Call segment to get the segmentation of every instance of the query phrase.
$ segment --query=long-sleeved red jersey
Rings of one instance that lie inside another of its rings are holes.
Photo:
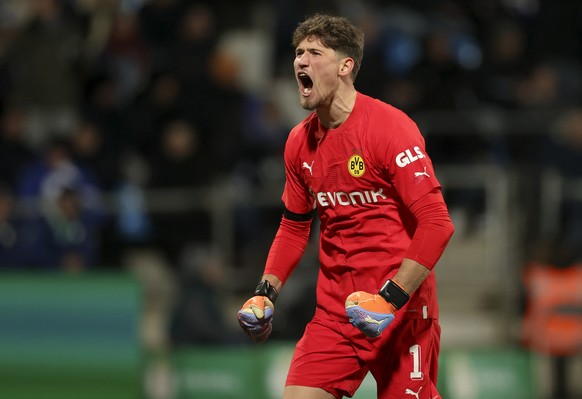
[[[320,268],[317,286],[317,306],[331,316],[346,322],[344,302],[348,295],[356,291],[377,292],[384,282],[395,274],[405,256],[412,259],[431,269],[442,253],[450,235],[435,234],[436,245],[428,245],[426,251],[410,254],[409,249],[419,223],[411,210],[420,199],[440,190],[440,185],[435,176],[432,163],[425,150],[425,142],[416,125],[404,112],[358,92],[355,105],[349,117],[338,129],[326,129],[320,125],[316,114],[312,113],[291,131],[285,149],[286,183],[282,199],[287,209],[296,214],[307,214],[316,207],[320,221]],[[432,318],[438,316],[434,273],[431,273],[400,313],[406,318]],[[274,274],[284,281],[290,271],[287,265],[280,266],[268,261],[265,272]],[[448,212],[444,212],[445,223],[450,223]],[[442,201],[438,206],[447,211]]]

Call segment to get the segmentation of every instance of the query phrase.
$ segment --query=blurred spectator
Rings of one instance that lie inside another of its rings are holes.
[[[19,106],[7,106],[3,111],[0,117],[0,183],[5,183],[12,187],[16,184],[16,180],[23,167],[31,161],[35,155],[34,151],[29,146],[25,139],[26,133],[25,113]]]
[[[92,171],[96,179],[96,185],[101,189],[107,191],[113,190],[119,183],[121,179],[120,160],[121,155],[118,149],[113,146],[109,146],[98,126],[91,122],[87,121],[80,121],[75,128],[70,141],[72,156],[73,161],[82,169]]]
[[[176,27],[176,41],[168,46],[164,66],[180,83],[183,107],[188,111],[188,118],[195,123],[200,133],[203,145],[207,151],[217,157],[214,171],[223,174],[228,173],[233,164],[234,155],[229,149],[240,134],[236,130],[240,123],[240,115],[234,107],[239,105],[242,97],[238,85],[238,65],[233,57],[229,57],[217,52],[216,45],[220,33],[217,29],[214,12],[207,6],[202,4],[193,4],[183,9],[183,13]]]
[[[418,80],[414,79],[414,72],[422,60],[422,41],[427,32],[427,25],[426,18],[422,13],[415,9],[396,4],[392,4],[381,7],[376,5],[364,8],[365,14],[360,17],[360,22],[365,34],[365,53],[364,58],[367,62],[365,72],[358,75],[358,81],[357,85],[360,91],[368,93],[374,97],[381,98],[393,105],[407,112],[414,111],[422,99],[423,92]]]
[[[93,68],[99,54],[101,54],[110,36],[115,17],[121,10],[123,4],[128,2],[121,2],[118,0],[74,0],[71,5],[78,20],[82,20],[85,30],[85,38],[83,50],[86,66],[90,72]]]
[[[199,132],[192,124],[185,120],[175,119],[167,122],[162,128],[161,136],[154,150],[149,154],[150,166],[150,187],[157,188],[191,188],[210,183],[212,174],[206,171],[210,164],[211,160],[201,147]]]
[[[98,237],[100,225],[99,220],[94,214],[82,208],[81,200],[75,189],[64,187],[58,194],[53,207],[48,208],[41,214],[29,215],[23,218],[15,207],[15,197],[9,188],[1,186],[0,191],[0,267],[4,270],[8,269],[21,270],[60,270],[68,272],[78,272],[96,265],[99,258],[99,242]]]
[[[30,20],[12,43],[8,58],[11,87],[11,100],[23,106],[27,114],[27,141],[39,149],[52,135],[70,132],[76,118],[76,107],[79,100],[82,81],[82,76],[79,69],[84,37],[77,21],[65,12],[63,4],[60,0],[37,0],[30,3],[33,13]]]
[[[15,207],[14,196],[12,190],[4,184],[0,184],[0,268],[3,270],[20,268],[25,265],[25,252],[23,248],[22,241],[21,221],[17,214]]]
[[[178,275],[180,283],[178,296],[171,320],[170,331],[171,340],[175,346],[214,344],[231,344],[239,341],[240,334],[235,334],[225,321],[224,305],[222,301],[224,297],[225,267],[224,260],[214,251],[204,245],[193,243],[182,251]]]
[[[79,269],[96,264],[99,257],[98,233],[103,221],[102,192],[98,186],[92,171],[83,168],[74,162],[71,154],[70,143],[61,139],[52,139],[45,147],[41,154],[23,168],[16,181],[16,199],[22,207],[24,220],[23,233],[28,254],[27,265],[33,267],[64,267],[68,269]]]
[[[149,50],[138,27],[137,17],[132,13],[120,12],[114,18],[109,37],[100,56],[100,62],[103,66],[103,70],[111,77],[116,88],[116,102],[121,105],[125,105],[134,100],[137,94],[146,84],[150,71],[150,57]]]
[[[85,98],[82,104],[81,111],[81,115],[82,119],[95,125],[100,132],[106,147],[111,151],[119,153],[131,148],[133,144],[130,140],[131,135],[128,132],[128,123],[125,113],[125,107],[118,100],[118,88],[112,76],[106,74],[98,74],[85,81]]]
[[[518,105],[522,108],[533,108],[554,107],[560,104],[561,98],[559,88],[559,77],[558,72],[552,65],[543,63],[536,65],[526,74],[522,78],[516,90]]]
[[[481,102],[482,101],[504,107],[514,108],[518,105],[517,92],[518,85],[529,63],[526,56],[527,46],[526,30],[515,21],[508,18],[500,18],[493,21],[488,27],[484,37],[485,55],[484,61],[479,71],[476,85]]]
[[[11,44],[14,39],[18,34],[18,31],[24,20],[26,19],[29,6],[28,2],[24,2],[17,0],[5,0],[0,3],[0,109],[7,103],[11,88],[11,79],[9,71],[8,55]]]
[[[523,75],[517,88],[517,96],[519,107],[526,109],[548,109],[571,106],[578,103],[582,100],[582,82],[581,65],[575,63],[569,60],[547,59],[536,63]]]
[[[580,60],[582,56],[581,52],[582,32],[580,28],[580,19],[582,15],[582,2],[575,0],[564,0],[560,1],[544,0],[529,0],[528,3],[537,3],[536,15],[530,27],[529,32],[534,43],[534,53],[529,55],[531,59],[540,55],[545,58],[550,57],[563,57],[574,60]],[[519,1],[514,0],[513,3],[519,3]]]
[[[540,165],[544,168],[548,168],[558,172],[561,177],[566,179],[565,184],[569,186],[568,180],[576,179],[582,182],[582,107],[576,107],[564,111],[559,117],[547,141],[542,144]],[[567,262],[582,261],[582,200],[574,198],[561,199],[562,212],[560,223],[560,237],[555,237],[557,241],[561,243],[560,249],[563,257],[565,255],[571,258]]]
[[[31,5],[29,1],[15,0],[5,0],[0,3],[0,27],[2,31],[6,30],[11,31],[22,25],[24,20],[27,18],[30,11]]]
[[[564,110],[557,119],[551,133],[548,137],[548,142],[542,148],[545,155],[545,165],[555,167],[565,177],[571,178],[576,177],[582,177],[582,107],[572,107]]]
[[[140,30],[150,50],[151,56],[152,69],[156,71],[167,68],[167,49],[173,46],[177,39],[177,31],[183,15],[183,0],[149,0],[139,12],[138,17]]]
[[[420,106],[426,109],[435,110],[446,110],[465,109],[475,104],[476,99],[471,78],[482,62],[482,56],[480,44],[476,41],[476,29],[473,22],[469,17],[467,10],[455,2],[449,1],[442,1],[434,5],[434,11],[427,14],[427,32],[424,38],[421,61],[414,71],[414,79],[418,80],[423,92],[423,99]]]
[[[199,187],[203,187],[212,182],[214,161],[208,155],[200,145],[200,138],[197,129],[187,121],[181,120],[174,120],[169,122],[163,127],[157,151],[150,153],[150,182],[148,188],[153,189],[169,189],[174,188],[193,189]],[[169,212],[156,213],[152,216],[155,230],[155,241],[163,251],[169,261],[173,266],[177,265],[179,255],[187,243],[193,240],[206,239],[209,234],[208,217],[205,212],[194,209],[175,209]]]
[[[70,143],[72,162],[82,170],[90,171],[94,178],[95,184],[104,195],[110,195],[104,201],[103,218],[100,225],[99,240],[101,253],[98,258],[105,265],[119,265],[122,248],[127,243],[119,233],[118,224],[120,220],[125,221],[119,225],[130,226],[124,233],[131,231],[135,233],[133,229],[141,231],[139,223],[137,229],[132,216],[128,217],[128,207],[131,201],[127,201],[127,197],[131,197],[132,190],[124,190],[128,186],[124,186],[126,177],[123,172],[123,158],[128,156],[119,146],[110,144],[114,139],[106,136],[98,125],[88,120],[81,120],[74,130]],[[112,199],[118,199],[115,194],[125,198],[125,202],[115,203]],[[131,211],[129,215],[135,215]],[[105,208],[105,204],[110,206]]]
[[[56,266],[65,272],[78,272],[98,265],[100,244],[99,239],[100,218],[83,206],[81,194],[75,187],[63,187],[56,198],[56,205],[51,211],[47,211],[37,223],[46,236],[39,238],[47,243],[44,245],[47,250],[42,259],[44,267]]]
[[[124,250],[149,244],[152,234],[152,229],[150,213],[147,208],[146,194],[145,192],[149,171],[145,161],[140,155],[133,151],[127,151],[122,154],[121,163],[121,180],[113,192],[115,201],[113,206],[117,212],[115,220],[114,232],[106,235],[106,238],[118,253]]]
[[[582,283],[582,264],[578,263],[562,265],[555,265],[548,263],[528,262],[523,271],[523,284],[525,291],[525,310],[522,322],[521,334],[522,344],[534,352],[548,357],[551,363],[551,398],[560,399],[572,399],[580,397],[574,392],[570,369],[579,353],[582,342]]]
[[[101,191],[98,187],[92,172],[82,168],[75,164],[71,155],[69,142],[54,138],[45,148],[39,156],[23,168],[16,182],[16,197],[26,208],[27,216],[37,214],[40,210],[44,211],[54,209],[57,205],[59,197],[65,187],[75,188],[81,197],[83,207],[97,214],[101,213],[102,206],[101,199]]]
[[[426,16],[417,10],[407,7],[395,5],[384,7],[381,12],[382,18],[381,32],[373,37],[377,36],[375,44],[380,47],[381,63],[385,69],[384,73],[393,78],[410,78],[412,70],[421,60],[422,52],[421,43],[422,39],[428,32],[429,27]],[[371,70],[372,76],[377,75],[383,75],[378,71]],[[367,38],[367,46],[371,38]]]
[[[136,150],[144,156],[153,152],[158,148],[160,133],[166,123],[175,118],[185,117],[189,113],[184,104],[182,83],[174,73],[162,71],[153,75],[150,80],[148,85],[130,106],[126,115],[129,128],[128,139]]]
[[[252,162],[255,166],[255,173],[260,172],[261,166],[265,161],[282,154],[290,127],[285,124],[279,104],[273,99],[268,96],[264,96],[265,98],[258,96],[249,96],[245,104],[243,135],[246,143],[243,157]]]
[[[239,79],[239,66],[234,56],[226,51],[218,50],[212,54],[209,64],[209,74],[208,79],[201,83],[197,90],[193,90],[190,104],[199,114],[194,116],[202,135],[202,142],[214,159],[212,171],[216,177],[229,176],[241,155],[241,151],[244,147],[242,141],[242,133],[244,105],[249,94],[241,89]]]
[[[202,81],[208,77],[208,62],[215,48],[218,35],[214,13],[209,7],[201,4],[196,4],[185,7],[175,27],[177,39],[168,45],[164,68],[171,70],[188,90],[196,88]]]

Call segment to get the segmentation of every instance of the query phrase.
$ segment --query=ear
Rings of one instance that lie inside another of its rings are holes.
[[[338,71],[339,76],[345,76],[350,75],[354,67],[354,60],[351,58],[347,57],[343,59],[342,59],[340,63],[339,73]]]

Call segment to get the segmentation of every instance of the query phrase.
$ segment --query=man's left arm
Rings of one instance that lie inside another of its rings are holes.
[[[394,282],[406,292],[410,294],[414,292],[418,288],[431,272],[431,270],[418,262],[408,258],[404,258],[402,263],[397,273],[392,279]]]
[[[440,189],[436,188],[419,199],[410,208],[418,223],[417,228],[405,257],[399,269],[393,278],[386,281],[376,294],[359,291],[349,295],[345,302],[346,312],[351,323],[370,338],[377,337],[394,320],[394,314],[406,304],[413,293],[423,282],[434,267],[444,251],[454,231],[454,227],[452,223]]]

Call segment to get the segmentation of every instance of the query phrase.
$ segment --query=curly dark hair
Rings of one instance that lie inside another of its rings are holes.
[[[292,37],[292,44],[295,49],[301,41],[310,36],[316,36],[324,46],[346,55],[354,60],[354,67],[352,73],[352,79],[355,80],[362,63],[364,47],[364,34],[362,30],[354,25],[345,17],[318,14],[309,17],[299,24],[295,30]]]

